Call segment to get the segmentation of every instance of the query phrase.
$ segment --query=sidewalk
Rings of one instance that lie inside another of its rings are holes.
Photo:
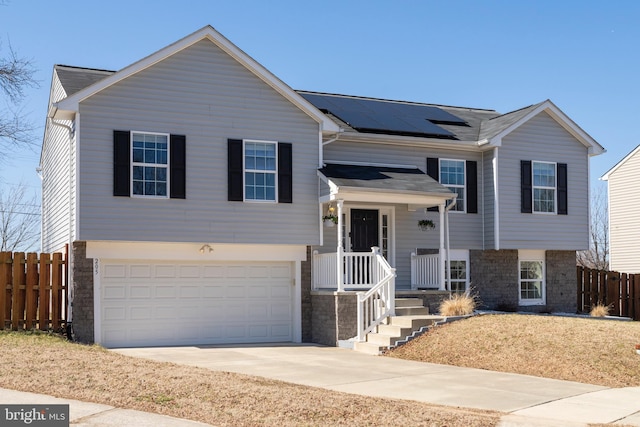
[[[53,397],[41,394],[22,392],[0,388],[0,403],[5,404],[69,404],[70,426],[113,426],[122,427],[126,426],[147,427],[202,427],[211,425],[192,421],[156,414],[126,409],[115,408],[112,406]]]

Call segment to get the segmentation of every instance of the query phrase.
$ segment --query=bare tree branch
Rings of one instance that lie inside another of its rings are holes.
[[[4,110],[0,105],[0,145],[29,145],[34,143],[33,125],[25,119],[25,116],[18,107],[24,96],[24,90],[29,87],[38,87],[39,83],[34,78],[35,70],[31,60],[18,56],[9,43],[8,56],[4,57],[0,56],[0,86],[6,106]],[[4,4],[0,1],[0,6]]]
[[[35,250],[38,246],[40,238],[40,207],[37,197],[34,195],[30,197],[27,194],[27,186],[21,183],[20,185],[7,188],[0,189],[0,251],[26,251]]]
[[[605,186],[598,186],[592,193],[590,204],[590,249],[586,251],[577,252],[577,264],[587,268],[602,270],[609,270],[609,232],[607,191]]]
[[[10,44],[9,47],[9,54],[7,58],[0,58],[0,87],[13,103],[20,102],[24,95],[23,91],[25,87],[37,87],[38,83],[34,78],[35,69],[32,64],[31,60],[17,56]]]

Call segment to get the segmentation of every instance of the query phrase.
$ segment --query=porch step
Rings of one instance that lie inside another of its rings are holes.
[[[423,300],[420,298],[395,298],[395,306],[397,310],[397,308],[408,307],[422,307],[423,305]]]
[[[376,332],[367,334],[365,342],[354,342],[354,350],[370,354],[378,355],[389,348],[393,348],[402,343],[404,343],[423,333],[439,321],[446,319],[440,316],[428,315],[415,315],[413,316],[392,316],[387,318],[385,324],[378,325]]]
[[[383,347],[382,347],[377,344],[372,343],[368,342],[359,342],[355,341],[353,349],[356,351],[367,354],[374,355],[380,355]]]
[[[425,315],[429,315],[429,310],[427,307],[421,306],[419,307],[396,307],[395,311],[397,316],[406,316]]]

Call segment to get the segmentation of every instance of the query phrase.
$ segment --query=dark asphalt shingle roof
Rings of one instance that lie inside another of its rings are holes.
[[[452,133],[455,137],[454,139],[465,141],[476,141],[479,137],[482,123],[487,120],[494,118],[501,115],[497,111],[493,110],[459,107],[434,104],[359,97],[345,95],[322,93],[306,91],[296,91],[302,96],[322,110],[324,106],[323,100],[343,99],[350,100],[366,100],[367,103],[373,103],[401,105],[404,110],[413,108],[417,111],[416,115],[420,115],[420,111],[427,107],[434,107],[459,118],[463,120],[467,124],[444,123],[436,121],[432,123],[443,129]],[[329,111],[328,115],[341,126],[352,132],[359,132]],[[366,130],[360,133],[368,133]],[[390,131],[389,134],[395,134]]]
[[[536,104],[502,115],[494,110],[470,108],[411,102],[387,100],[371,98],[354,97],[346,95],[330,94],[324,94],[316,92],[302,91],[296,91],[301,95],[308,94],[325,95],[334,97],[357,98],[365,99],[375,102],[393,102],[403,104],[403,106],[430,107],[436,107],[465,121],[467,125],[460,125],[445,123],[437,123],[438,126],[454,134],[456,140],[469,141],[476,141],[491,138],[521,119],[541,104]],[[62,65],[56,65],[54,67],[67,96],[71,95],[115,73],[115,71]],[[358,132],[338,118],[329,113],[327,115],[347,131]]]
[[[338,164],[327,163],[324,167],[319,170],[323,175],[339,187],[345,187],[376,190],[388,190],[435,194],[453,195],[451,191],[420,170],[419,169],[369,166]]]
[[[479,135],[478,140],[488,139],[497,135],[527,115],[543,103],[537,103],[512,112],[489,119],[482,122]]]
[[[62,65],[55,65],[55,69],[59,79],[68,97],[69,96],[115,73],[115,71],[104,70],[84,68]]]

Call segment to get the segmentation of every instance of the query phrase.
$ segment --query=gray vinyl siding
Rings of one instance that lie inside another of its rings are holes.
[[[329,162],[333,160],[414,166],[426,172],[426,157],[433,157],[464,160],[472,160],[478,162],[478,172],[482,173],[482,156],[481,152],[461,151],[450,151],[416,147],[346,142],[338,141],[325,146],[324,161]],[[450,239],[452,248],[467,249],[483,249],[482,198],[482,182],[479,175],[478,182],[478,214],[451,212],[450,217]],[[432,212],[425,214],[423,209],[415,215],[415,225],[421,217],[437,219],[439,214]],[[406,220],[408,221],[409,216],[396,216],[396,226]],[[407,211],[407,204],[396,209],[396,215],[402,210]],[[414,229],[408,223],[409,234],[414,233]],[[399,234],[396,239],[397,245],[401,238]]]
[[[287,100],[209,41],[203,40],[83,101],[80,105],[80,156],[79,221],[79,240],[104,240],[284,244],[319,244],[317,178],[319,125]],[[154,199],[113,196],[113,130],[132,130],[186,135],[186,199]],[[227,142],[228,138],[266,140],[293,143],[293,204],[227,202]]]
[[[640,151],[637,151],[622,164],[609,176],[608,183],[609,207],[610,255],[610,268],[615,271],[630,273],[640,273],[640,227],[638,223],[638,213],[640,209],[640,200],[637,196],[640,189]]]
[[[547,114],[543,112],[526,123],[504,138],[498,154],[499,193],[500,249],[584,250],[588,248],[588,240],[589,214],[588,209],[589,185],[587,148],[578,141]],[[527,160],[568,163],[568,215],[542,214],[521,214],[520,160]]]
[[[490,250],[495,248],[495,204],[494,175],[493,162],[494,158],[498,153],[498,148],[483,153],[482,164],[482,174],[479,186],[482,188],[482,199],[481,207],[484,219],[483,225],[484,239],[484,249]]]
[[[72,168],[73,160],[73,143],[70,139],[69,133],[67,129],[49,122],[46,126],[43,141],[43,147],[41,160],[42,174],[42,252],[50,252],[62,250],[65,244],[69,243],[71,237],[70,233],[72,221],[71,209],[73,202],[73,190],[74,174]],[[64,91],[55,73],[54,72],[51,91],[51,102],[55,102],[65,97]],[[63,120],[61,123],[67,126],[71,126],[72,122]]]

